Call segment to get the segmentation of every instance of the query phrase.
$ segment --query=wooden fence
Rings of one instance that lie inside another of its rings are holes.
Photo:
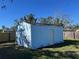
[[[79,39],[79,32],[73,31],[64,31],[63,34],[65,39]]]
[[[16,32],[11,31],[9,32],[1,32],[0,35],[0,42],[8,42],[15,41],[16,36],[15,33]]]
[[[16,36],[15,32],[11,31],[12,32],[3,32],[5,33],[1,32],[0,33],[0,43],[3,42],[8,42],[15,41],[16,40]],[[79,39],[79,32],[73,31],[64,31],[63,34],[64,38],[67,39]]]

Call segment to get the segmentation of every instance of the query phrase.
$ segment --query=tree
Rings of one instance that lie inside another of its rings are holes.
[[[43,24],[48,24],[48,20],[45,18],[40,18],[40,23]]]
[[[18,19],[14,20],[15,24],[14,22],[15,25],[19,25],[20,21]]]
[[[27,22],[28,22],[27,19],[26,15],[25,17],[24,15],[24,21]]]
[[[2,28],[3,32],[5,32],[6,27],[3,25]]]
[[[20,21],[20,23],[24,21],[24,18],[20,18],[19,23]]]
[[[65,28],[71,25],[70,17],[66,15],[62,15],[64,16],[57,17],[55,18],[54,23],[56,25],[61,25]]]
[[[68,15],[64,15],[60,18],[62,19],[62,24],[63,22],[64,27],[70,26],[71,24],[71,20],[69,16]]]
[[[32,24],[36,23],[37,20],[32,13],[30,14],[25,17],[24,16],[25,21]]]
[[[17,27],[20,23],[20,21],[16,19],[15,21],[14,19],[14,25],[13,26],[15,29],[15,31]]]
[[[13,0],[0,0],[0,7],[1,9],[5,9],[6,8],[8,3],[6,2],[13,3],[15,1]]]
[[[54,24],[53,18],[50,16],[47,17],[48,21],[48,24]]]
[[[10,29],[7,27],[6,28],[3,24],[2,28],[2,32],[6,32],[4,31],[9,32]]]
[[[73,29],[79,29],[79,24],[74,24],[73,27]]]
[[[10,26],[10,31],[12,31],[16,32],[16,28],[17,27],[13,26],[11,28]]]
[[[59,18],[56,18],[54,21],[55,26],[56,25],[60,25],[61,21]]]
[[[40,18],[40,23],[43,24],[53,24],[53,18],[50,16],[46,17],[48,18]]]

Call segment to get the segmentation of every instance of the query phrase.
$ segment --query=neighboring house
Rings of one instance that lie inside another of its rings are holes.
[[[9,29],[7,28],[3,29],[0,29],[0,32],[9,32]]]
[[[62,26],[52,25],[48,25],[34,24],[30,24],[25,22],[21,22],[20,25],[18,25],[16,33],[16,38],[17,36],[16,41],[17,39],[17,44],[20,46],[24,46],[25,47],[34,49],[47,46],[59,43],[63,42],[63,27]]]

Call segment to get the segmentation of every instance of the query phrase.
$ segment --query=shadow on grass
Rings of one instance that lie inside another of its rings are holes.
[[[44,47],[43,48],[57,48],[67,46],[71,45],[78,46],[79,44],[79,40],[74,40],[76,39],[72,40],[64,40],[64,42],[57,44],[52,45]],[[38,48],[41,49],[42,49],[42,48]]]
[[[44,50],[39,50],[41,49],[37,50],[33,51],[34,50],[22,48],[18,49],[16,49],[12,47],[8,47],[6,48],[1,48],[0,51],[0,59],[64,59],[62,58],[67,59],[67,58],[70,59],[79,59],[79,55],[77,54],[75,53],[77,52],[69,51],[62,52],[58,51],[54,51]]]
[[[2,49],[1,47],[0,50],[0,59],[79,59],[79,54],[78,54],[74,51],[63,51],[65,52],[57,51],[43,50],[41,49],[33,50],[21,47],[16,46],[15,44],[11,45],[10,44],[8,45],[3,45]],[[63,43],[51,46],[48,47],[50,48],[54,47],[52,48],[57,47],[55,48],[69,45],[74,45],[75,42],[79,43],[78,41],[67,40],[66,39],[64,43]],[[78,50],[77,52],[79,52]]]

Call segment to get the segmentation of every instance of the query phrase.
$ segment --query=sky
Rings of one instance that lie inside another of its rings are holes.
[[[8,7],[4,9],[0,9],[0,28],[3,24],[4,25],[9,27],[13,25],[15,19],[18,19],[30,13],[32,13],[36,16],[35,17],[39,18],[42,17],[52,16],[52,17],[60,15],[69,15],[67,16],[71,18],[69,19],[73,20],[71,21],[76,24],[77,23],[79,23],[79,0],[14,0],[14,2],[12,3],[9,2],[9,0],[7,0],[6,4],[7,6]]]

